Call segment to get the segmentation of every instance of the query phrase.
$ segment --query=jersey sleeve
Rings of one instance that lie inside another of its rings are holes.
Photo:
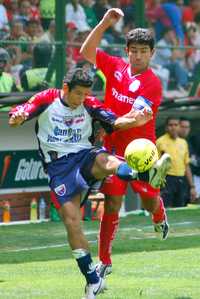
[[[137,98],[135,102],[137,103],[137,101],[141,103],[142,102],[138,100],[143,100],[144,106],[148,106],[155,112],[157,111],[159,106],[161,102],[162,94],[162,88],[161,83],[157,77],[155,81],[151,80],[150,80],[141,88],[139,97]]]
[[[94,120],[98,120],[107,133],[112,133],[114,130],[113,126],[115,121],[117,118],[117,117],[110,109],[106,108],[105,107],[101,101],[94,97],[89,97],[89,96],[85,99],[84,104],[84,106],[87,111]]]
[[[111,73],[112,75],[112,73],[116,67],[117,62],[118,64],[119,58],[119,57],[112,56],[108,54],[102,50],[101,49],[97,49],[96,56],[96,67],[101,70],[104,74],[107,79]]]
[[[36,94],[30,98],[27,102],[21,105],[18,105],[12,108],[9,113],[9,116],[13,115],[16,112],[22,111],[27,113],[28,117],[27,116],[27,120],[32,119],[32,118],[37,116],[45,110],[54,100],[56,98],[60,95],[60,90],[56,89],[49,89],[45,90]]]

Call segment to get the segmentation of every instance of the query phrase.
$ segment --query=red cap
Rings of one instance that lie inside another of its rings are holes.
[[[66,25],[68,30],[69,29],[76,30],[77,28],[76,24],[73,22],[68,22]]]

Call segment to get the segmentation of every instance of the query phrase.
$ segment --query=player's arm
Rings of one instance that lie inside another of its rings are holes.
[[[190,196],[191,202],[194,202],[196,200],[197,196],[196,190],[195,187],[193,180],[193,178],[191,168],[189,162],[190,164],[189,151],[188,144],[186,141],[186,150],[184,159],[186,168],[185,173],[186,178],[188,182],[190,189]]]
[[[87,60],[94,64],[96,64],[96,50],[99,46],[103,36],[104,32],[110,27],[114,25],[118,22],[120,18],[124,16],[123,11],[117,8],[113,8],[108,10],[105,14],[103,18],[99,23],[90,33],[84,42],[80,50],[80,52],[84,57]]]
[[[153,114],[152,110],[150,110],[145,107],[141,110],[136,110],[132,109],[129,113],[126,114],[121,117],[118,118],[118,122],[116,119],[116,123],[121,124],[119,123],[125,122],[126,124],[126,128],[125,125],[123,129],[127,129],[144,125],[145,124],[150,120],[152,119]],[[128,120],[130,119],[130,124],[128,124]],[[116,127],[117,129],[117,126]]]
[[[125,130],[131,128],[135,126],[135,122],[140,118],[140,114],[141,114],[143,118],[144,111],[139,111],[136,116],[135,113],[131,112],[125,115],[119,117],[113,112],[109,109],[104,106],[103,103],[94,97],[87,97],[85,101],[84,100],[84,105],[86,109],[91,116],[93,118],[100,121],[101,124],[107,133],[111,133],[115,130]]]
[[[140,96],[136,98],[132,107],[132,110],[124,116],[127,117],[131,117],[129,118],[135,117],[135,121],[136,120],[133,126],[134,127],[136,127],[144,125],[152,119],[153,115],[153,109],[152,111],[153,102],[142,96]]]
[[[59,90],[55,89],[49,89],[36,94],[32,97],[25,103],[21,105],[18,105],[12,108],[9,113],[9,125],[14,127],[23,124],[26,120],[30,120],[34,117],[36,117],[45,110],[54,99],[55,97],[59,95]]]

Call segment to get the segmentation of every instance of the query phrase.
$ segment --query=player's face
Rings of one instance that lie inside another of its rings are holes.
[[[67,103],[71,109],[75,109],[83,103],[86,97],[86,96],[90,94],[91,90],[89,87],[85,87],[77,85],[67,94],[67,100],[66,98]]]
[[[169,134],[171,137],[172,138],[176,138],[178,137],[180,128],[179,127],[179,120],[173,119],[169,120],[169,121],[167,125],[166,130]]]
[[[188,134],[189,136],[190,130],[190,122],[186,120],[182,120],[180,121],[179,136],[183,138],[187,138]]]
[[[126,49],[130,65],[131,65],[132,74],[139,73],[146,70],[149,66],[150,60],[154,52],[148,45],[142,44],[130,44],[128,48]]]

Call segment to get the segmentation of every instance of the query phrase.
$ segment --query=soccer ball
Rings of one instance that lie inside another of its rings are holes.
[[[151,168],[154,163],[158,160],[158,152],[155,144],[151,141],[147,139],[143,138],[139,138],[134,140],[127,145],[125,152],[125,158],[127,162],[128,165],[139,172],[144,172]]]

